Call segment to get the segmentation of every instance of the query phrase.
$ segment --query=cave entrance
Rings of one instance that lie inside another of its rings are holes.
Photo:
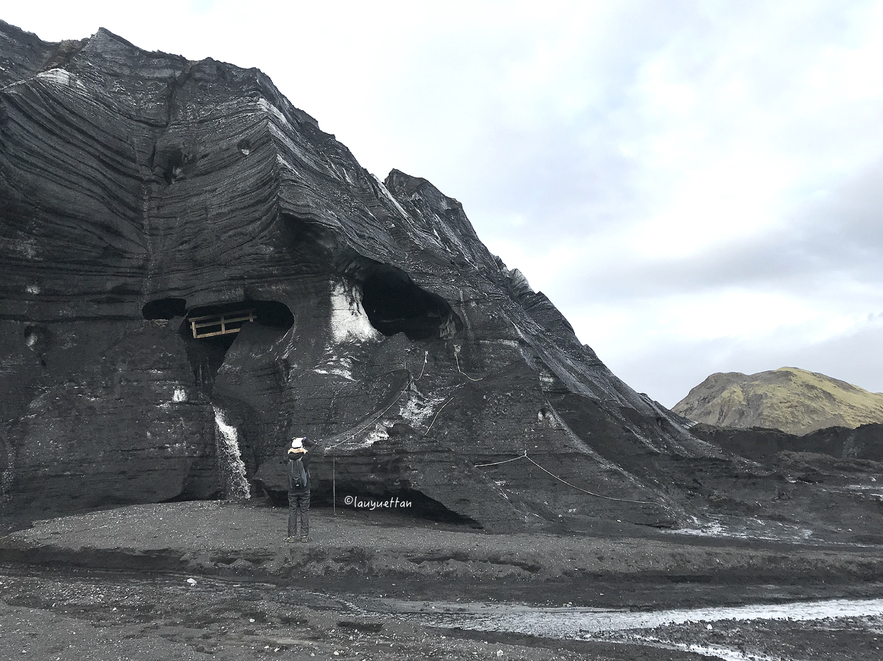
[[[173,319],[175,317],[182,317],[186,315],[186,300],[182,298],[171,297],[169,298],[159,299],[150,301],[142,307],[142,315],[145,320]]]
[[[260,301],[248,299],[239,302],[202,306],[191,309],[178,331],[185,342],[187,353],[197,385],[206,392],[211,393],[216,375],[224,362],[227,352],[234,343],[245,325],[252,323],[278,330],[279,335],[293,327],[294,317],[287,305],[276,301]]]
[[[184,342],[196,383],[202,389],[211,393],[216,375],[224,361],[227,353],[246,323],[253,323],[276,330],[281,335],[293,326],[294,317],[287,305],[276,301],[263,301],[248,299],[232,303],[215,304],[188,309],[184,298],[170,297],[147,302],[142,309],[143,319],[152,320],[184,318],[178,330],[178,334]]]
[[[462,322],[443,298],[417,286],[405,272],[389,265],[376,265],[367,274],[362,284],[362,305],[373,327],[387,337],[402,332],[411,340],[453,337],[462,327]]]
[[[190,309],[181,330],[182,335],[191,340],[199,340],[205,342],[216,340],[231,344],[246,323],[255,323],[285,331],[291,328],[294,322],[294,317],[287,305],[274,301],[260,301],[247,299],[239,302],[210,305]]]
[[[221,335],[239,333],[244,323],[256,321],[257,317],[253,308],[239,310],[218,314],[211,314],[197,317],[189,316],[188,320],[191,330],[194,339],[201,339]]]

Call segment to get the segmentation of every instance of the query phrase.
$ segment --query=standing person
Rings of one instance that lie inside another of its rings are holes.
[[[302,436],[293,439],[287,453],[288,457],[289,489],[288,493],[289,507],[288,532],[287,542],[294,542],[298,540],[305,542],[309,541],[310,474],[309,469],[311,450],[315,445]]]

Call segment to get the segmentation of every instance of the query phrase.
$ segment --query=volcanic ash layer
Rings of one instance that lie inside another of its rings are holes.
[[[321,442],[312,464],[314,502],[329,502],[333,494],[410,502],[411,512],[497,531],[537,526],[557,530],[589,530],[605,521],[672,527],[722,525],[745,516],[791,530],[810,525],[833,534],[851,517],[862,527],[880,527],[878,501],[862,492],[811,490],[698,439],[681,426],[682,419],[628,387],[607,369],[546,297],[484,248],[459,203],[422,179],[393,170],[383,183],[362,168],[346,148],[290,103],[259,70],[141,50],[102,28],[89,39],[51,43],[0,22],[0,378],[2,495],[5,515],[29,518],[111,505],[266,494],[283,502],[287,483],[281,448],[290,433]],[[809,513],[803,505],[821,498],[826,504]]]

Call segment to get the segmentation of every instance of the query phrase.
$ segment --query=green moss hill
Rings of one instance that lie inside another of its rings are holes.
[[[803,435],[819,429],[835,426],[854,428],[866,424],[883,422],[883,393],[872,393],[843,381],[821,374],[793,367],[783,367],[775,370],[748,375],[736,372],[712,374],[673,407],[673,411],[693,421],[719,426],[740,428],[761,427],[781,430],[792,434]]]

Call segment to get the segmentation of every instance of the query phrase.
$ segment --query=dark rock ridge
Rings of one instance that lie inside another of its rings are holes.
[[[693,421],[725,427],[744,428],[758,427],[776,429],[792,434],[805,434],[818,430],[836,426],[855,428],[863,425],[883,422],[883,393],[872,393],[846,382],[817,373],[791,367],[747,375],[737,372],[712,374],[673,407],[673,411]]]
[[[293,432],[322,442],[312,468],[315,500],[400,497],[417,513],[503,530],[536,525],[571,531],[616,522],[677,527],[748,514],[759,521],[777,492],[777,477],[759,465],[722,451],[688,432],[677,416],[627,386],[607,369],[547,298],[486,250],[459,204],[424,180],[394,170],[383,183],[360,167],[350,152],[280,94],[266,75],[209,59],[197,62],[162,53],[147,53],[103,29],[87,40],[50,43],[0,22],[0,372],[2,496],[6,515],[28,517],[121,504],[255,495],[284,496],[283,442]],[[873,499],[814,491],[828,514],[776,508],[777,519],[834,531],[850,516],[879,526],[879,507]],[[240,332],[214,335],[223,323]]]
[[[805,435],[788,434],[779,430],[760,428],[731,428],[702,424],[691,427],[693,434],[737,454],[762,463],[773,461],[780,453],[800,453],[815,454],[850,461],[860,461],[883,462],[883,424],[868,424],[856,428],[832,427],[815,431]]]
[[[779,478],[780,486],[776,499],[810,512],[823,503],[820,499],[815,503],[808,501],[806,490],[793,488],[800,485],[807,485],[830,492],[864,494],[880,503],[883,499],[883,424],[868,424],[857,428],[833,427],[819,430],[803,435],[788,434],[779,430],[762,428],[729,428],[698,424],[690,429],[697,436],[730,451],[758,462]],[[879,530],[856,528],[852,541],[863,543],[883,544],[883,535]],[[845,516],[843,526],[848,530],[852,525],[852,518],[846,509],[840,510]]]

